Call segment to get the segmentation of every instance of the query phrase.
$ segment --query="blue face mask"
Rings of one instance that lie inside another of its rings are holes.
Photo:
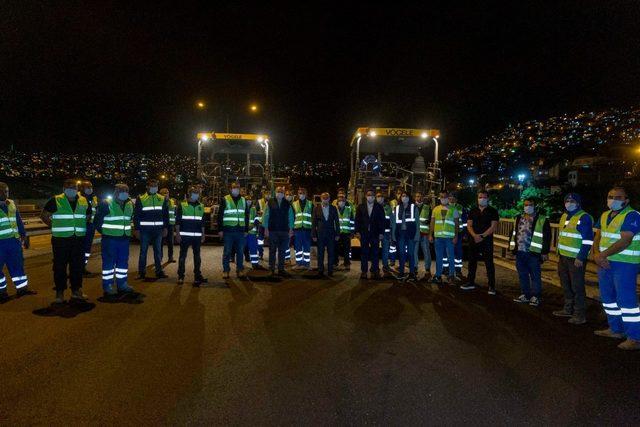
[[[129,197],[129,196],[128,192],[120,192],[118,195],[118,199],[121,201],[126,201]]]
[[[70,199],[75,199],[77,196],[77,190],[74,188],[65,188],[64,190],[64,194]]]
[[[197,201],[199,198],[199,194],[197,193],[191,193],[190,197],[193,202]]]
[[[618,211],[622,209],[624,205],[624,201],[612,199],[608,199],[607,204],[610,209],[614,211]]]
[[[566,204],[565,202],[565,207],[568,212],[572,212],[576,210],[577,208],[577,204],[572,202],[567,202]]]

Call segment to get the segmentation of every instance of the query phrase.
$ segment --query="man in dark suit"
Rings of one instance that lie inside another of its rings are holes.
[[[385,214],[384,209],[381,204],[375,202],[374,191],[368,190],[366,194],[366,200],[357,207],[355,221],[355,232],[361,243],[361,279],[367,279],[368,264],[371,263],[370,271],[374,279],[380,279],[378,256],[379,245],[385,230]]]
[[[330,196],[327,192],[321,194],[321,205],[314,207],[312,218],[312,237],[314,242],[317,242],[318,252],[318,276],[324,276],[324,258],[325,248],[328,253],[328,277],[333,275],[335,248],[335,242],[339,240],[340,231],[339,218],[337,208],[330,203]]]

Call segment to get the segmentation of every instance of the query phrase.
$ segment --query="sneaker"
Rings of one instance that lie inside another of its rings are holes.
[[[433,276],[431,279],[431,283],[440,285],[441,283],[442,285],[442,280],[440,276]]]
[[[606,329],[593,331],[595,332],[593,333],[598,336],[616,339],[624,339],[625,337],[623,333],[618,333],[614,332],[609,328]]]
[[[56,293],[56,297],[54,300],[54,304],[63,304],[64,302],[64,291],[62,290],[57,290]]]
[[[557,317],[573,317],[573,313],[571,313],[567,311],[564,309],[560,310],[556,310],[555,312],[554,310],[552,314]]]
[[[619,348],[623,350],[640,350],[640,341],[634,340],[630,338],[627,338],[626,340],[618,345],[618,349]]]
[[[532,296],[530,300],[529,305],[535,307],[539,306],[540,302],[539,298],[535,296]]]
[[[183,285],[184,283],[184,278],[180,277],[177,280],[177,284],[179,285]]]
[[[230,277],[230,272],[223,272],[223,278],[225,279],[229,279]],[[273,275],[273,271],[272,270],[271,275]]]
[[[158,279],[164,279],[170,277],[167,274],[162,271],[158,273],[157,272],[156,277]]]
[[[194,280],[194,284],[198,283],[196,284],[199,284],[197,285],[204,284],[208,283],[208,279],[203,277],[199,277]]]
[[[360,275],[360,279],[365,280],[369,279],[368,278],[368,276],[366,272],[362,272]]]
[[[460,289],[463,290],[472,290],[476,288],[475,284],[471,283],[468,283],[460,285]]]
[[[17,298],[18,298],[29,295],[33,295],[37,294],[37,292],[29,289],[30,288],[26,287],[18,290],[16,294]]]
[[[497,295],[496,289],[494,288],[489,288],[488,293],[488,295],[493,296]]]
[[[84,294],[83,293],[81,288],[80,288],[73,291],[72,292],[71,298],[75,300],[84,301],[88,300],[88,296]]]
[[[530,302],[530,300],[523,294],[522,294],[518,297],[513,299],[514,302],[519,303],[526,304]]]
[[[568,321],[568,323],[576,325],[581,325],[586,323],[586,319],[584,316],[580,316],[576,315],[577,316],[572,316]]]
[[[407,281],[413,282],[417,281],[417,277],[415,273],[410,273],[407,278]]]

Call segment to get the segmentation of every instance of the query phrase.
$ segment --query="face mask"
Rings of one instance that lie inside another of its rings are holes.
[[[91,188],[86,188],[84,191],[85,196],[86,195],[90,195],[93,194],[93,189]]]
[[[127,201],[125,200],[129,199],[129,193],[127,192],[120,192],[118,195],[118,199],[121,201]]]
[[[617,211],[622,209],[624,205],[624,201],[617,200],[613,199],[608,199],[607,202],[608,207],[612,210]]]
[[[247,206],[251,206],[252,204],[252,200],[248,200],[246,201],[247,205]]]
[[[299,200],[303,201],[304,200],[306,199],[306,195],[302,194],[299,194],[298,196]]]
[[[199,198],[199,194],[197,193],[191,193],[190,197],[193,202],[197,201]]]
[[[150,195],[151,193],[152,195],[157,193],[158,191],[158,187],[156,186],[152,187],[149,187],[148,191]]]
[[[449,199],[447,198],[441,198],[440,201],[441,204],[445,206],[449,204]]]
[[[374,199],[374,197],[372,196],[367,196],[367,202],[369,203],[373,203]]]
[[[532,215],[534,212],[534,206],[530,206],[532,205],[528,206],[525,206],[524,208],[524,212],[527,214]]]
[[[572,202],[567,202],[566,204],[565,202],[565,207],[568,212],[572,212],[576,210],[577,208],[577,204]]]
[[[279,201],[283,199],[284,197],[284,193],[276,193],[276,197]]]
[[[290,196],[286,196],[286,200],[290,202],[293,200],[293,196],[289,195]]]
[[[488,199],[486,198],[478,198],[478,202],[479,206],[486,207],[488,204]]]
[[[233,197],[237,197],[238,196],[240,191],[238,190],[240,189],[234,188],[232,189],[231,190],[231,194]]]
[[[405,197],[407,196],[403,197],[402,198],[402,202],[406,204],[407,203],[409,202],[409,197]]]
[[[342,208],[345,206],[345,202],[344,201],[340,201],[339,203],[338,201],[338,205],[341,209]]]
[[[377,203],[382,204],[384,200],[382,197],[377,197],[376,199]]]
[[[64,191],[65,196],[71,199],[75,199],[77,195],[77,190],[74,188],[65,188]]]
[[[329,204],[329,200],[327,199],[322,199],[322,203],[323,205],[327,205]]]

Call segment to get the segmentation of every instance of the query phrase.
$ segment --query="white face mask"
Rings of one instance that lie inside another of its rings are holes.
[[[122,192],[118,193],[118,199],[121,201],[126,201],[129,197],[129,193],[127,192]]]
[[[566,204],[565,202],[565,207],[568,212],[572,212],[576,210],[577,208],[577,204],[573,202],[567,202]]]
[[[64,190],[64,194],[70,199],[75,199],[77,195],[77,190],[74,188],[65,188]]]
[[[527,214],[531,215],[533,214],[535,210],[534,206],[530,205],[524,207],[524,212]]]
[[[286,200],[290,202],[293,200],[293,196],[289,195],[287,197],[286,195]]]
[[[375,199],[377,200],[376,201],[380,204],[382,204],[384,200],[383,197],[379,197]]]
[[[247,206],[251,206],[252,204],[252,200],[248,200],[246,201],[247,205]]]
[[[345,202],[344,201],[340,201],[339,200],[338,205],[340,208],[344,208],[345,204]]]
[[[91,188],[86,188],[84,191],[85,196],[86,195],[90,195],[93,194],[93,189]]]
[[[197,193],[191,193],[190,197],[193,202],[197,201],[199,198],[199,194]]]
[[[409,202],[409,197],[405,196],[403,197],[402,198],[402,202],[406,204],[407,203]]]
[[[151,193],[152,195],[157,193],[158,191],[158,187],[156,186],[152,187],[149,187],[148,191],[150,195]]]
[[[374,196],[367,196],[367,202],[369,203],[373,203],[374,199]]]
[[[329,200],[327,199],[322,199],[322,204],[325,205],[325,206],[329,204]]]
[[[237,197],[239,195],[240,191],[238,188],[232,188],[231,190],[231,194],[233,197]]]
[[[614,211],[618,211],[622,209],[624,205],[624,201],[612,199],[607,199],[607,204],[609,208],[610,209]]]
[[[276,193],[276,197],[278,200],[282,200],[284,197],[284,193]]]
[[[440,198],[440,203],[445,206],[449,204],[449,199],[447,198]]]
[[[303,201],[304,200],[306,199],[306,195],[304,194],[299,194],[298,196],[299,200]]]
[[[486,207],[488,204],[488,199],[486,198],[478,198],[478,202],[479,206],[484,207]]]

